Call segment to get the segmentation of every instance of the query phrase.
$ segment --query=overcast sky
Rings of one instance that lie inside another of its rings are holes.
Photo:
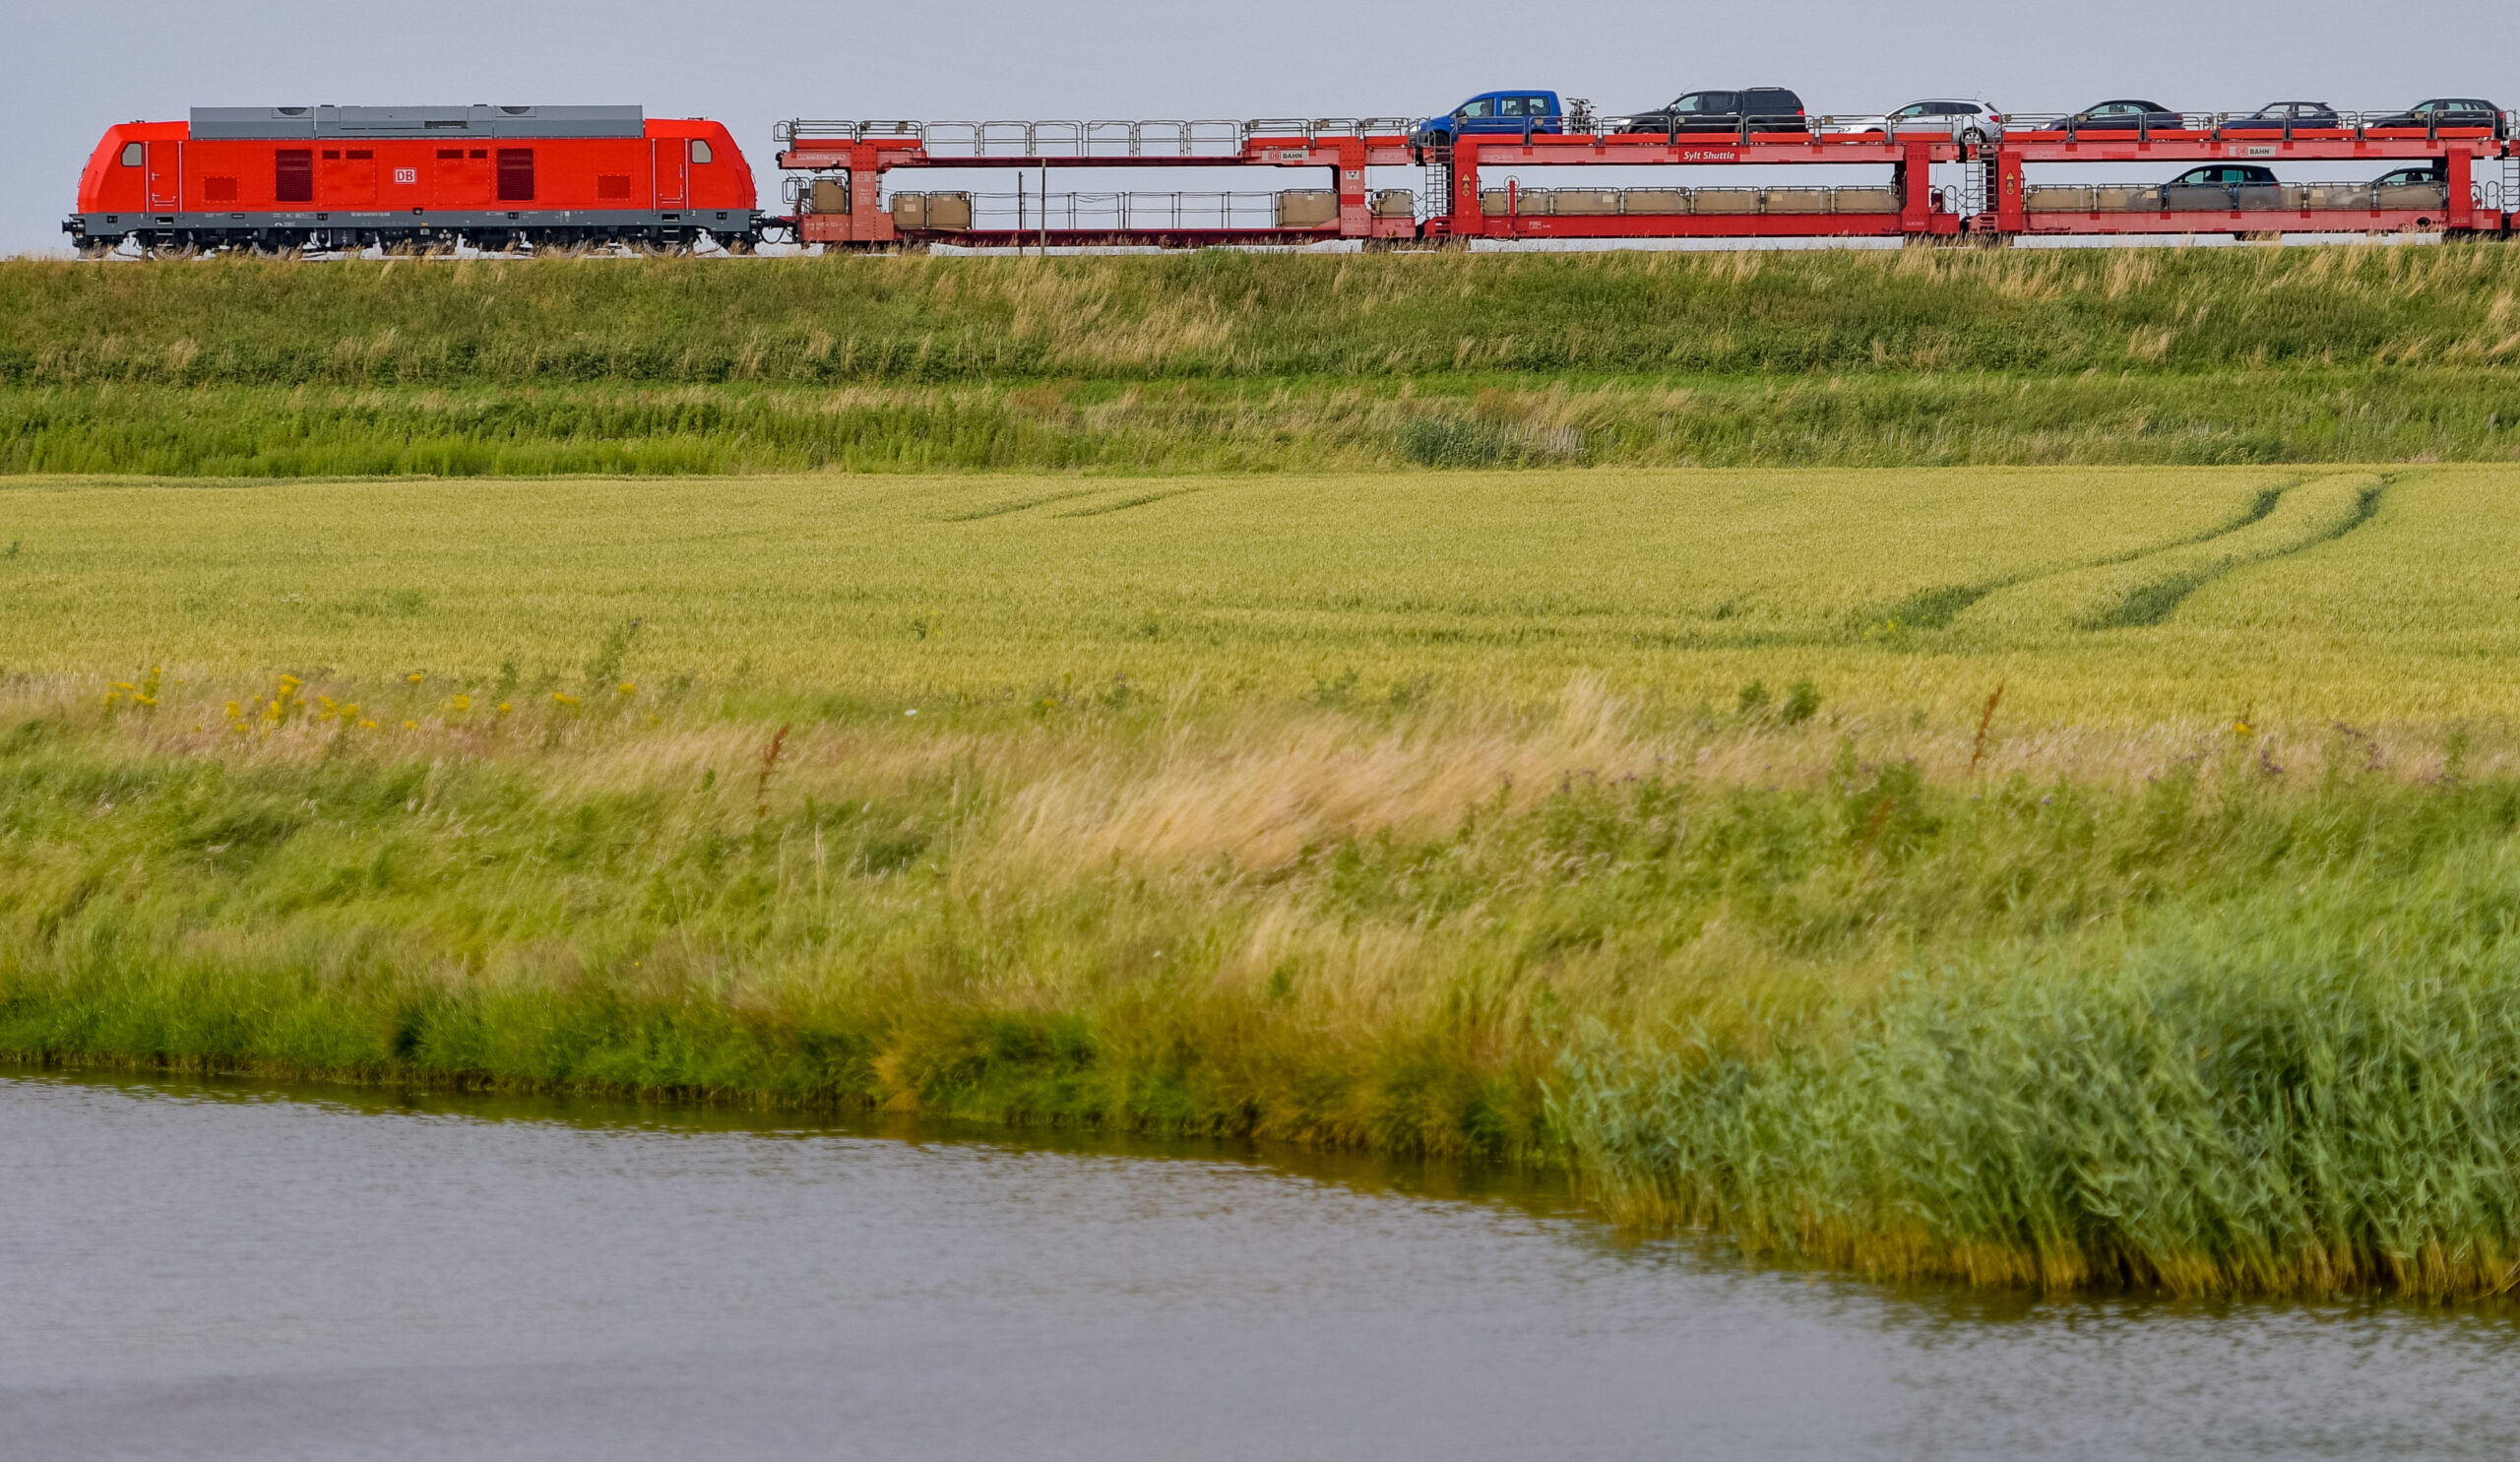
[[[1775,84],[1796,88],[1814,112],[1876,110],[1923,95],[1981,95],[2009,110],[2064,111],[2118,95],[2196,111],[2300,97],[2351,108],[2399,106],[2431,95],[2475,95],[2520,106],[2520,36],[2511,0],[2138,0],[1917,6],[1878,0],[1596,0],[1570,5],[1490,0],[1376,5],[1338,0],[1230,5],[1202,0],[903,3],[787,0],[711,7],[682,0],[441,0],[422,6],[312,0],[141,0],[37,6],[29,1],[0,28],[12,50],[0,181],[0,253],[59,249],[80,167],[109,122],[183,118],[191,106],[318,103],[643,103],[653,115],[707,115],[731,126],[776,206],[768,128],[780,117],[1157,118],[1425,114],[1491,86],[1546,86],[1621,112],[1709,85]]]

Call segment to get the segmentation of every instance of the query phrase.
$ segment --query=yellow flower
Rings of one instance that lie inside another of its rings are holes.
[[[635,694],[637,688],[633,682],[623,681],[615,688],[618,695],[625,697]]]
[[[421,682],[424,677],[424,672],[415,671],[410,673],[407,676],[407,682],[412,684],[417,684]]]
[[[459,713],[468,712],[471,708],[471,702],[468,695],[457,695],[450,700],[449,707],[452,711]]]
[[[408,731],[416,731],[418,728],[418,724],[415,720],[406,719],[403,723],[404,729]]]
[[[377,728],[378,723],[371,719],[369,720],[361,720],[358,724],[361,729],[368,730],[373,730]]]
[[[2236,735],[2248,735],[2252,733],[2252,728],[2243,720],[2236,720],[2233,724],[2232,730]]]
[[[552,692],[552,700],[559,705],[566,707],[574,707],[580,703],[578,697],[560,692]]]

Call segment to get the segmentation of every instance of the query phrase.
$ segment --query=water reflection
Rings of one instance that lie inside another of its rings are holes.
[[[999,1457],[1193,1458],[2502,1456],[2520,1384],[2507,1309],[2042,1301],[1940,1291],[1906,1294],[1750,1269],[1686,1243],[1628,1239],[1584,1218],[1553,1176],[1191,1142],[1147,1142],[589,1103],[40,1077],[0,1080],[0,1430],[12,1454],[50,1457]]]

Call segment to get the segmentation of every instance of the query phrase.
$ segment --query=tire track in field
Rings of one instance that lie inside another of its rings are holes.
[[[1858,611],[1853,626],[1858,630],[1885,623],[1905,628],[1944,629],[1978,603],[2004,590],[2059,574],[2080,572],[2132,562],[2172,550],[2208,542],[2256,525],[2276,510],[2285,493],[2301,484],[2299,478],[2280,487],[2262,489],[2238,515],[2189,538],[2135,548],[2060,568],[2035,569],[1967,584],[1938,586],[1913,594],[1885,605]]]
[[[933,522],[962,523],[982,521],[1084,498],[1101,497],[1123,489],[1109,485],[1098,485],[1031,495],[992,503],[966,511],[939,515]],[[1056,518],[1083,518],[1101,516],[1202,490],[1198,485],[1161,489],[1047,515]]]
[[[1955,619],[1960,624],[1998,627],[2008,631],[2069,629],[2091,631],[2157,625],[2167,621],[2195,591],[2236,571],[2298,553],[2350,533],[2374,516],[2390,479],[2373,473],[2321,476],[2283,490],[2273,508],[2232,531],[2115,562],[2038,576],[1980,599]]]
[[[1197,487],[1181,487],[1157,491],[1124,498],[1114,502],[1066,511],[1050,515],[1059,518],[1082,518],[1102,516],[1119,512],[1173,497],[1190,494],[1202,490]]]
[[[1035,495],[997,502],[967,511],[941,515],[933,521],[952,523],[975,522],[1015,513],[1059,502],[1105,493],[1117,489],[1107,486],[1092,486]]]
[[[2355,478],[2320,479],[2301,488],[2305,493],[2315,488],[2353,489],[2350,504],[2341,515],[2333,513],[2334,503],[2325,499],[2311,510],[2331,514],[2325,524],[2298,541],[2255,556],[2221,559],[2181,569],[2131,592],[2106,614],[2078,625],[2085,630],[2151,625],[2165,622],[2184,600],[2206,584],[2235,571],[2295,554],[2344,537],[2373,518],[2393,477],[2364,476]]]

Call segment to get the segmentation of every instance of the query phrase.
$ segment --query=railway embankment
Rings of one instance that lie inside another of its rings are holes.
[[[1148,472],[1434,467],[2502,460],[2513,454],[2504,363],[2520,343],[2520,257],[2495,244],[2310,248],[1341,256],[1210,253],[1170,257],[800,259],[0,265],[0,411],[10,428],[0,470],[245,476],[974,470]]]

